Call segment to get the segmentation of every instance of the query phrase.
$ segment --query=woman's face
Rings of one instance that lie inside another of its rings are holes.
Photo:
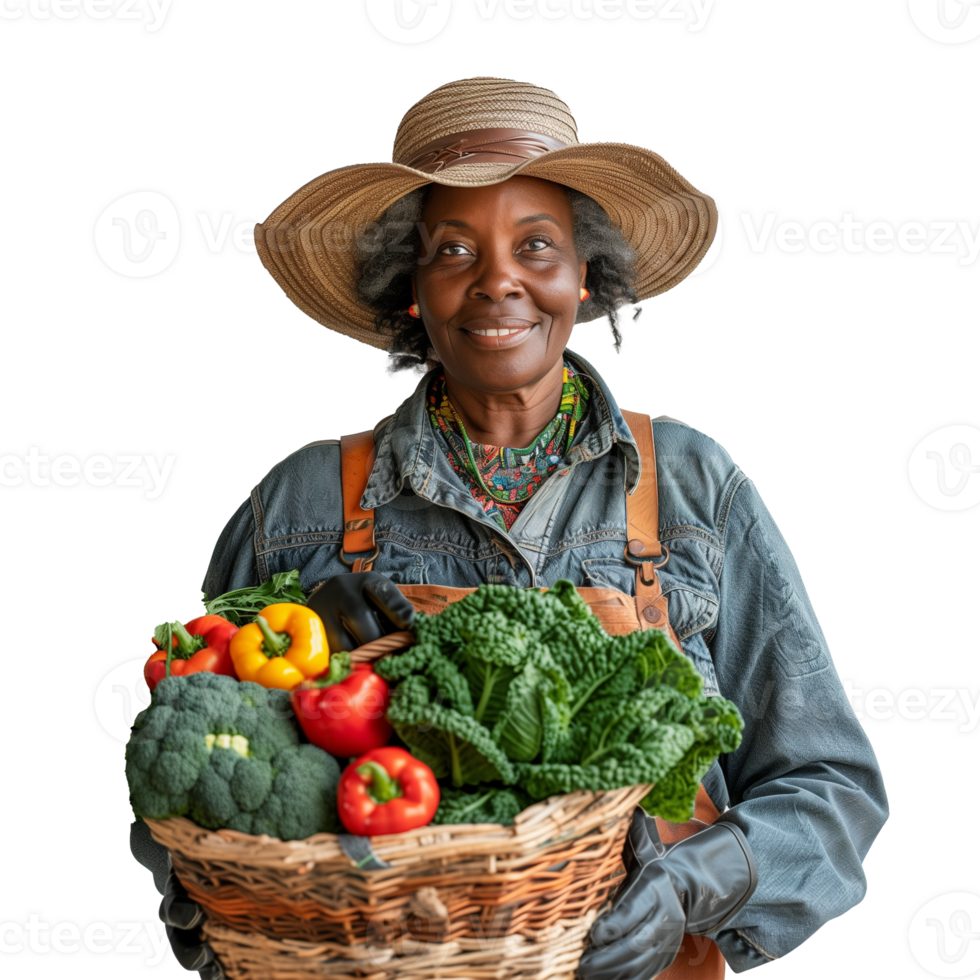
[[[424,245],[412,288],[432,344],[449,377],[471,389],[492,392],[513,391],[541,380],[561,358],[575,321],[587,265],[579,260],[573,244],[573,212],[564,187],[538,178],[518,176],[496,185],[479,188],[456,188],[433,184],[421,216],[431,245]]]

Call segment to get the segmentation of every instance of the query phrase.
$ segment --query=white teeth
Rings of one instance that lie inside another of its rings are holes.
[[[520,331],[523,328],[488,328],[486,329],[473,330],[472,333],[483,336],[506,336]]]

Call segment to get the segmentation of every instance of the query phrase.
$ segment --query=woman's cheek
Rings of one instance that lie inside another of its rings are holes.
[[[578,281],[563,277],[560,282],[552,284],[550,288],[539,289],[533,296],[536,307],[556,320],[576,319],[578,304]]]

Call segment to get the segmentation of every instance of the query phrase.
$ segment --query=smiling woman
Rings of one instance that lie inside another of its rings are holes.
[[[625,143],[581,144],[568,107],[550,90],[511,80],[479,78],[450,83],[424,97],[406,113],[397,131],[392,163],[360,164],[323,174],[289,197],[255,232],[260,259],[295,305],[333,331],[387,351],[395,367],[425,366],[428,372],[395,414],[357,436],[314,442],[275,466],[228,523],[216,546],[203,589],[214,596],[298,567],[311,607],[323,617],[331,650],[350,649],[412,624],[413,605],[430,610],[487,582],[536,589],[569,579],[612,632],[665,629],[700,673],[706,693],[734,701],[746,720],[741,747],[710,765],[692,762],[697,820],[672,825],[636,813],[625,858],[630,874],[608,915],[598,920],[577,970],[584,980],[718,979],[729,962],[738,972],[782,956],[864,896],[863,859],[888,812],[877,761],[831,665],[829,652],[789,549],[750,480],[713,439],[675,420],[623,412],[595,369],[567,348],[575,325],[606,316],[618,347],[617,310],[671,289],[691,273],[711,244],[716,224],[715,204],[651,151]],[[664,368],[656,380],[638,374],[631,398],[642,400],[690,379]],[[819,703],[821,711],[804,719],[786,707]],[[196,948],[184,960],[201,963],[211,955]]]

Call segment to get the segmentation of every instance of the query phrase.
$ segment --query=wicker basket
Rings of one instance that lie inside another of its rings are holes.
[[[205,908],[208,918],[202,930],[231,980],[305,980],[326,975],[361,980],[572,980],[596,913],[615,890],[624,871],[620,856],[632,813],[651,787],[633,786],[603,793],[577,792],[536,803],[519,814],[511,827],[497,824],[432,825],[404,833],[365,838],[324,833],[289,842],[229,830],[209,831],[184,818],[145,819],[157,841],[169,849],[174,869],[192,899]],[[412,632],[396,632],[351,651],[352,662],[372,662],[414,642]],[[440,610],[450,598],[424,591],[411,597],[417,608]],[[606,590],[587,590],[603,600],[600,618],[609,626]],[[471,590],[452,590],[457,598]]]
[[[578,792],[529,806],[509,827],[494,824],[431,826],[400,834],[365,839],[326,834],[289,842],[227,830],[209,831],[185,819],[146,820],[155,838],[170,850],[174,868],[191,897],[208,911],[205,933],[231,980],[298,980],[325,975],[376,980],[412,980],[435,977],[540,980],[573,976],[590,924],[622,875],[621,852],[632,811],[650,787],[637,786],[604,793]]]

